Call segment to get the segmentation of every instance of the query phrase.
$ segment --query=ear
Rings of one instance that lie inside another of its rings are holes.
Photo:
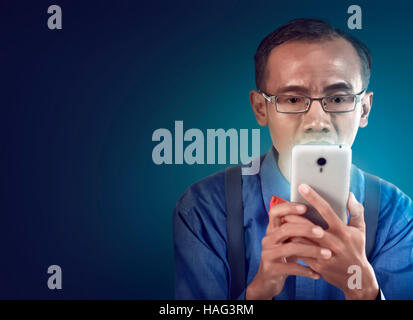
[[[251,90],[249,98],[250,98],[250,103],[254,113],[257,121],[259,125],[264,126],[268,124],[267,100],[256,90]]]
[[[373,98],[373,93],[371,90],[370,92],[366,92],[366,93],[362,99],[361,104],[362,102],[362,107],[361,112],[362,110],[360,121],[360,125],[359,123],[360,128],[363,128],[367,126],[368,122],[368,118],[371,110]]]

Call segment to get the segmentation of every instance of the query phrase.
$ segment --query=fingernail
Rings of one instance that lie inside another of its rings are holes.
[[[316,280],[320,278],[320,275],[313,273],[312,276],[312,278]]]
[[[325,257],[325,258],[329,258],[331,255],[331,251],[328,249],[321,249],[321,255]]]
[[[324,231],[319,227],[314,227],[312,230],[313,234],[319,237],[323,236]]]
[[[300,206],[296,206],[296,209],[301,212],[302,211],[304,211],[306,207],[302,205],[298,205]]]
[[[309,192],[309,188],[307,184],[302,184],[301,183],[300,188],[302,192],[302,193],[307,194]]]

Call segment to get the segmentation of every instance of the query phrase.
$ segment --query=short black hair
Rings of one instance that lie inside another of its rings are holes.
[[[366,45],[351,35],[339,29],[335,29],[327,22],[321,19],[307,18],[295,19],[280,27],[269,34],[262,40],[258,47],[254,57],[255,65],[255,79],[257,89],[264,90],[263,86],[266,76],[266,64],[271,50],[285,42],[292,40],[313,41],[324,41],[333,40],[337,38],[343,38],[351,43],[359,56],[361,63],[361,72],[363,84],[363,89],[367,89],[370,79],[372,59],[370,52]]]

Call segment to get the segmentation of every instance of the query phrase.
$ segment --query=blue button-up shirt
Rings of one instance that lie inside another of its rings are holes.
[[[184,193],[176,204],[173,217],[175,266],[175,295],[177,299],[229,299],[229,267],[227,257],[227,245],[224,170],[192,184]],[[381,199],[375,246],[370,258],[370,262],[375,272],[382,294],[388,299],[413,299],[413,205],[411,199],[395,186],[381,179]],[[244,211],[244,232],[247,285],[252,281],[258,270],[261,254],[261,242],[265,234],[269,220],[268,213],[272,196],[276,195],[284,199],[290,199],[290,188],[289,183],[280,172],[272,147],[265,157],[257,175],[242,175],[242,191]],[[283,291],[273,299],[345,299],[342,290],[331,285],[321,278],[317,280],[298,276],[288,276]],[[352,164],[351,173],[350,190],[359,202],[364,203],[365,179],[363,171]],[[239,298],[245,299],[245,289]]]

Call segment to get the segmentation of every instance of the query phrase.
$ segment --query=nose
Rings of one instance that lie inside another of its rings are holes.
[[[304,115],[304,129],[306,133],[317,132],[327,133],[331,131],[331,120],[330,113],[325,112],[321,104],[322,102],[319,100],[313,100],[310,106],[308,111]]]

